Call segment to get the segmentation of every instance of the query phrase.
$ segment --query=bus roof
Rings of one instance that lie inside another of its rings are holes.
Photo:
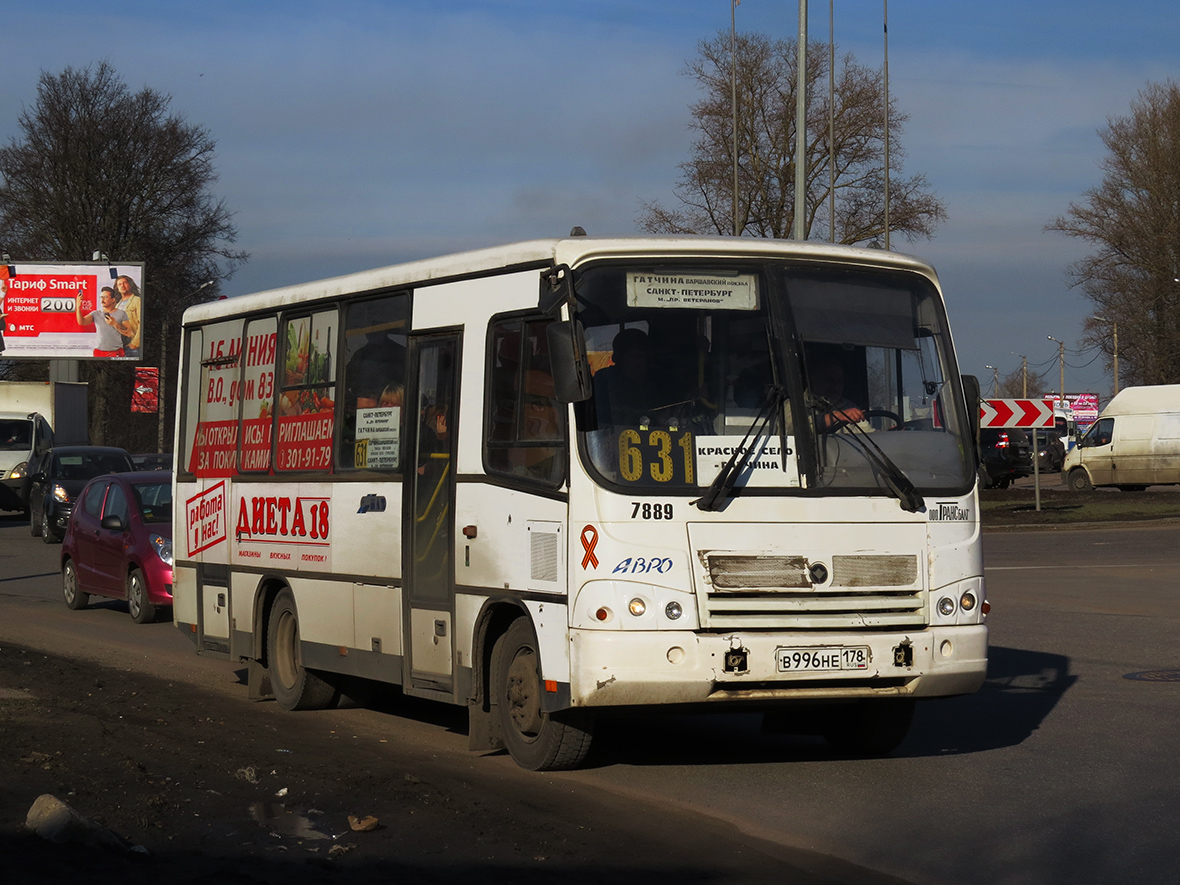
[[[698,236],[652,237],[639,236],[616,238],[575,237],[533,240],[403,263],[202,304],[189,308],[184,314],[184,323],[203,322],[248,311],[265,309],[359,293],[434,283],[510,269],[540,268],[561,264],[575,266],[591,259],[634,257],[653,255],[673,257],[769,257],[841,262],[861,266],[910,270],[926,276],[937,286],[937,275],[929,265],[914,257],[900,253],[838,245],[747,237],[708,237]]]

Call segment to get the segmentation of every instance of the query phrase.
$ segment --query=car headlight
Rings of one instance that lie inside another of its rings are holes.
[[[27,462],[23,462],[13,467],[8,477],[12,479],[17,479],[26,477],[28,468]]]
[[[52,491],[53,498],[62,503],[69,503],[70,499],[68,492],[60,484],[55,484]]]
[[[173,564],[172,539],[156,534],[152,534],[149,539],[159,558],[167,565],[171,567]]]

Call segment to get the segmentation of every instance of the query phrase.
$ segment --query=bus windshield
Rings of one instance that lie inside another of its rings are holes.
[[[822,269],[776,261],[724,263],[598,264],[583,269],[576,277],[577,313],[584,327],[593,380],[593,398],[579,409],[579,450],[592,475],[603,485],[620,490],[699,495],[720,473],[739,465],[733,484],[754,494],[781,494],[809,488],[896,495],[898,482],[926,493],[962,493],[973,482],[972,447],[955,372],[945,317],[934,285],[918,274],[862,268]]]

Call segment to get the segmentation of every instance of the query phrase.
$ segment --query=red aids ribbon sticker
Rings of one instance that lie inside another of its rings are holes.
[[[587,525],[582,529],[581,536],[581,543],[585,552],[581,565],[584,570],[589,566],[596,569],[600,563],[594,553],[594,549],[597,543],[598,537],[597,530],[591,525]]]

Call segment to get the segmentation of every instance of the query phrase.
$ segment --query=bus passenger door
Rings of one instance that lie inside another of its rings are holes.
[[[413,460],[406,466],[410,488],[404,500],[405,548],[407,555],[404,560],[409,612],[405,621],[409,626],[407,687],[450,692],[453,684],[453,644],[455,437],[458,408],[458,334],[414,336],[411,340],[411,373],[408,404],[414,404]]]

